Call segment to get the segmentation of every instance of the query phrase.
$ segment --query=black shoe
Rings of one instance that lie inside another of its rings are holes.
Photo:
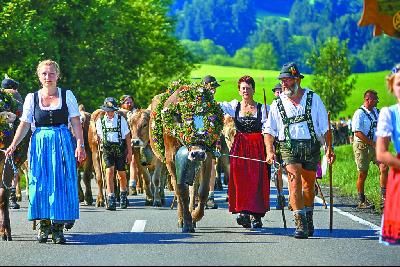
[[[360,201],[358,204],[357,208],[360,209],[374,209],[375,206],[368,201],[366,200],[363,202]]]
[[[122,209],[126,209],[127,208],[129,204],[129,200],[127,198],[127,192],[121,192],[120,208]]]
[[[243,213],[239,214],[237,218],[236,219],[237,223],[245,228],[251,228],[251,224],[250,215],[246,214],[241,214]]]
[[[110,196],[108,196],[107,199],[107,203],[106,210],[108,210],[115,211],[116,209],[116,199],[114,195]]]
[[[10,192],[9,203],[9,208],[12,209],[20,209],[20,205],[17,203],[16,190],[15,188],[11,188]]]
[[[64,225],[65,224],[57,224],[53,223],[52,228],[52,239],[53,243],[58,244],[65,244],[66,242],[66,240],[63,233]]]
[[[251,221],[251,228],[262,228],[263,224],[262,223],[261,217],[257,216],[252,216]]]
[[[69,230],[73,228],[74,224],[74,222],[67,222],[69,223],[64,223],[64,228],[67,230]]]
[[[37,237],[37,241],[40,243],[46,243],[48,239],[48,237],[52,230],[51,223],[51,221],[49,220],[40,220],[39,227],[39,229]]]

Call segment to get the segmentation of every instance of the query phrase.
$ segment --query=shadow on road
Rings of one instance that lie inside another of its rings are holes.
[[[188,240],[197,236],[194,234],[172,233],[140,233],[122,232],[120,233],[114,233],[84,234],[76,234],[66,235],[68,242],[67,244],[76,245],[103,245],[126,244],[208,244],[206,243],[214,244],[221,243],[219,244],[230,243],[256,243],[260,244],[275,243],[277,242],[254,242],[242,241],[244,242],[232,241],[209,242],[195,241],[195,242]]]
[[[379,240],[379,233],[375,230],[345,229],[333,229],[332,232],[328,229],[315,229],[314,236],[309,238],[316,239],[341,238],[345,238],[346,239],[350,238],[364,240]],[[286,228],[288,229],[280,228],[264,228],[260,229],[254,229],[250,230],[247,234],[252,235],[287,235],[293,237],[294,232],[296,228]]]

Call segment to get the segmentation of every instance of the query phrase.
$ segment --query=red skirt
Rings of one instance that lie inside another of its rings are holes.
[[[391,245],[400,245],[400,169],[391,168],[389,172],[387,185],[386,192],[386,196],[382,221],[381,242]],[[396,158],[400,158],[399,154]]]
[[[255,215],[264,216],[267,211],[269,211],[269,204],[270,184],[268,174],[267,163],[252,160],[230,157],[230,174],[228,188],[229,211],[233,213],[247,212]],[[230,154],[234,156],[238,156],[265,161],[266,157],[264,141],[261,133],[236,133]]]

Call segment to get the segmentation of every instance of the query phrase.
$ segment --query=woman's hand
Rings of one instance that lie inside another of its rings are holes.
[[[271,165],[272,164],[276,161],[276,155],[275,153],[270,151],[271,152],[267,152],[266,159],[267,163]]]
[[[84,148],[85,147],[78,146],[76,149],[75,154],[75,156],[80,164],[82,162],[86,159],[86,152]]]
[[[5,156],[8,157],[12,156],[12,155],[16,149],[16,147],[13,143],[6,149],[5,154]]]

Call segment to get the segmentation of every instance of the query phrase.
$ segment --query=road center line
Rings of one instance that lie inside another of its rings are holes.
[[[135,222],[131,230],[131,232],[144,232],[144,231],[146,224],[147,220],[135,220]]]

